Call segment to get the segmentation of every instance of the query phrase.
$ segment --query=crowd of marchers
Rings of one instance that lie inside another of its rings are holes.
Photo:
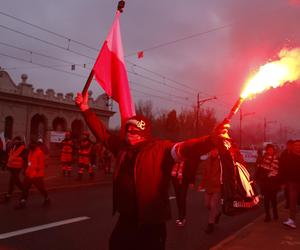
[[[19,136],[15,136],[12,141],[8,140],[5,146],[5,152],[3,149],[3,144],[2,142],[1,156],[1,160],[2,170],[6,170],[9,171],[9,175],[8,188],[7,192],[0,202],[5,203],[10,202],[15,187],[17,187],[21,192],[18,203],[15,208],[19,209],[24,208],[26,205],[30,189],[32,185],[36,187],[44,198],[43,205],[46,207],[50,205],[50,201],[47,190],[45,188],[44,178],[45,174],[45,166],[46,158],[48,153],[48,149],[43,142],[42,138],[35,138],[31,140],[28,146],[25,145],[24,140]],[[20,175],[22,174],[22,181]]]
[[[197,190],[204,191],[204,204],[208,210],[206,233],[213,233],[224,210],[225,185],[228,180],[224,179],[224,174],[230,167],[224,157],[233,162],[234,172],[248,168],[238,147],[231,139],[226,140],[231,145],[224,148],[224,140],[221,147],[214,135],[177,143],[172,143],[168,141],[158,141],[152,138],[148,122],[144,116],[135,116],[127,121],[126,128],[127,137],[122,141],[116,136],[107,132],[103,126],[89,109],[81,106],[84,117],[99,142],[94,144],[91,140],[89,132],[84,132],[82,138],[78,143],[74,141],[70,132],[65,132],[65,139],[61,142],[60,161],[62,176],[68,178],[75,175],[76,179],[80,181],[86,171],[90,178],[94,178],[96,168],[103,169],[106,174],[114,173],[113,187],[114,191],[114,212],[118,213],[120,217],[110,239],[110,249],[118,249],[122,246],[118,242],[124,242],[129,238],[139,239],[138,246],[144,245],[144,237],[147,243],[154,239],[154,244],[163,248],[166,236],[165,221],[169,216],[169,209],[165,200],[164,192],[167,188],[168,179],[172,183],[176,199],[176,203],[178,210],[178,217],[175,222],[178,227],[186,226],[187,218],[186,204],[189,187],[195,188],[197,176],[200,172],[200,181]],[[292,229],[296,228],[296,214],[300,199],[300,140],[289,140],[284,152],[278,152],[275,146],[271,144],[266,145],[264,153],[257,158],[254,174],[249,179],[250,184],[259,187],[259,192],[265,212],[265,222],[279,219],[277,207],[278,192],[284,190],[286,202],[286,208],[290,210],[289,217],[282,224]],[[19,135],[12,140],[7,142],[5,151],[1,148],[1,161],[2,169],[9,172],[9,182],[7,192],[1,201],[5,203],[10,202],[15,186],[21,191],[16,208],[25,208],[30,189],[33,184],[40,192],[44,199],[43,206],[49,206],[50,202],[44,181],[46,161],[49,151],[41,138],[32,139],[27,146]],[[112,169],[112,157],[117,158],[116,167]],[[202,162],[200,156],[208,152],[208,158]],[[163,169],[156,169],[157,164]],[[238,192],[232,189],[231,192]],[[152,209],[148,210],[149,205]]]
[[[20,209],[26,206],[30,189],[32,185],[37,188],[44,198],[43,206],[50,206],[50,200],[46,189],[44,180],[45,174],[45,169],[48,165],[49,159],[49,150],[41,137],[32,138],[28,145],[25,144],[24,137],[16,136],[12,140],[6,139],[5,146],[1,139],[0,148],[0,160],[1,170],[9,173],[8,185],[6,194],[0,198],[0,203],[8,203],[12,198],[15,187],[19,190],[20,195],[16,208]],[[89,174],[89,179],[93,179],[96,170],[103,170],[104,174],[109,175],[112,173],[112,154],[99,143],[92,143],[89,132],[85,131],[80,141],[74,140],[70,132],[65,132],[65,137],[60,144],[60,162],[58,163],[61,167],[61,173],[63,177],[68,177],[75,176],[75,180],[81,181],[85,171]]]

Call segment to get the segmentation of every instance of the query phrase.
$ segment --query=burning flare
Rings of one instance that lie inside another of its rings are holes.
[[[285,83],[297,81],[300,77],[300,48],[295,48],[290,50],[286,49],[282,49],[279,53],[279,60],[268,63],[260,67],[257,73],[250,79],[246,82],[246,86],[242,93],[240,97],[243,99],[245,99],[251,96],[262,92],[271,88],[276,88],[285,84]]]
[[[260,67],[257,73],[251,78],[246,82],[246,85],[239,98],[234,105],[231,110],[226,117],[223,122],[228,123],[231,119],[238,111],[241,105],[245,99],[262,92],[271,88],[276,88],[285,84],[285,83],[292,82],[296,81],[300,79],[300,48],[295,48],[290,50],[286,49],[282,49],[279,53],[279,60],[268,63]]]

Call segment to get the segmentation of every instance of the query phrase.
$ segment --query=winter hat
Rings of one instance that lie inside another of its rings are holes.
[[[145,117],[141,115],[137,115],[130,117],[126,122],[125,126],[126,130],[126,132],[129,126],[133,126],[133,127],[137,128],[140,134],[146,137],[151,135],[151,124],[149,120]]]

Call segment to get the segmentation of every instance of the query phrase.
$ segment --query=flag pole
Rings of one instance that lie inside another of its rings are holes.
[[[82,96],[84,97],[86,95],[91,83],[94,76],[94,72],[93,69],[92,69],[86,82],[84,87],[82,91]]]
[[[82,91],[82,96],[85,96],[86,95],[89,88],[93,79],[94,75],[94,70],[92,69],[90,73],[86,82]],[[122,13],[125,6],[125,1],[122,0],[118,2],[117,10],[121,13]]]

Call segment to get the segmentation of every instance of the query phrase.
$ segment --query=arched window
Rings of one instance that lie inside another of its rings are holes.
[[[83,132],[84,124],[83,126],[83,121],[82,121],[78,119],[76,120],[74,120],[71,125],[72,131],[72,135],[73,135],[75,139],[80,139]]]
[[[64,118],[58,117],[54,119],[52,125],[54,131],[65,131],[67,126],[66,125],[66,120]]]
[[[11,139],[12,139],[13,135],[13,117],[9,116],[8,115],[5,119],[4,135],[6,138]]]
[[[47,128],[46,118],[42,115],[37,114],[33,116],[31,120],[30,134],[30,138],[36,138],[40,137],[44,139],[45,139],[45,136]]]

